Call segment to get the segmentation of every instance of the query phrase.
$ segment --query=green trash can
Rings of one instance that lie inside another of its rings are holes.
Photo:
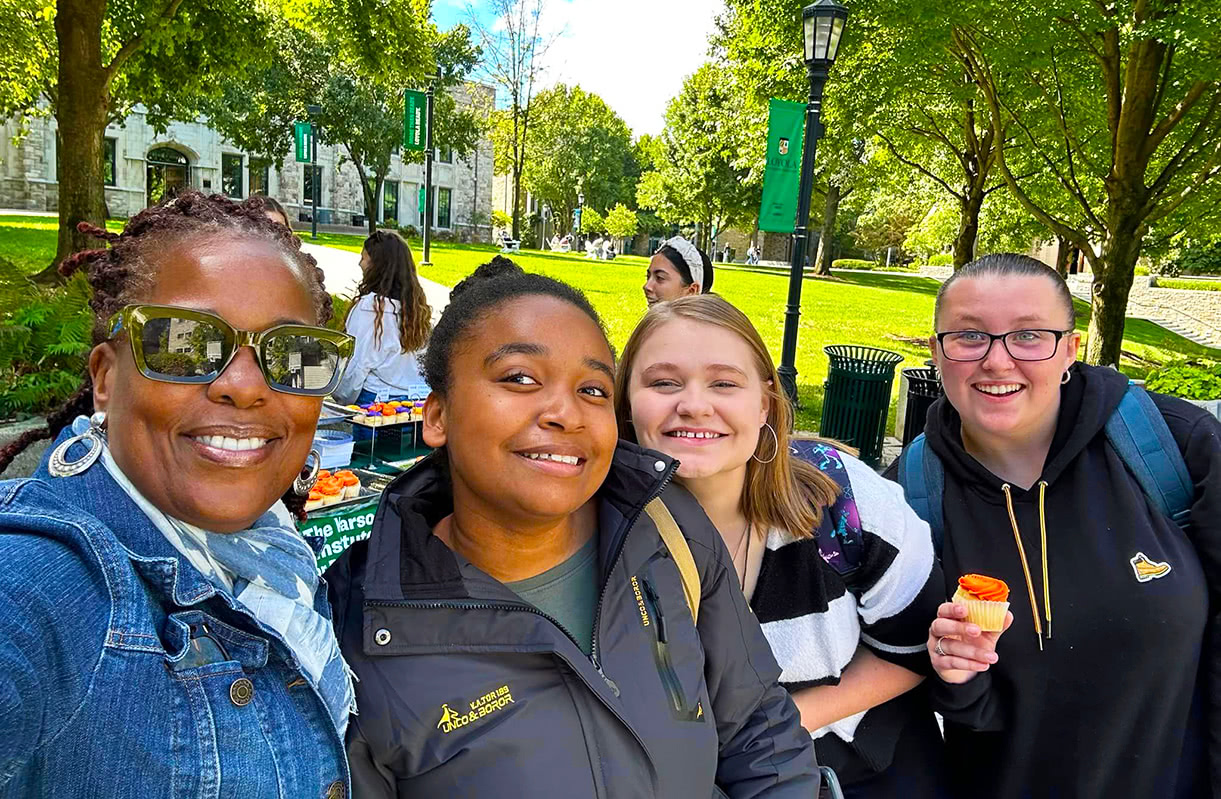
[[[880,463],[895,369],[904,357],[891,351],[859,345],[834,345],[823,348],[831,362],[826,382],[819,434],[859,448],[861,460],[875,467]]]

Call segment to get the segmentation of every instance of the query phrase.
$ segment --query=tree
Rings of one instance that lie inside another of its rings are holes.
[[[581,219],[580,232],[584,234],[599,233],[606,231],[606,221],[601,213],[591,207],[583,207],[581,213]]]
[[[491,9],[498,22],[489,28],[483,24],[478,13],[471,7],[468,15],[484,56],[483,69],[495,84],[507,93],[509,106],[497,114],[499,118],[492,128],[495,132],[496,172],[510,174],[513,183],[512,238],[519,240],[523,210],[522,181],[526,165],[532,101],[536,82],[542,72],[546,53],[552,41],[539,34],[544,0],[492,0]]]
[[[635,236],[639,228],[639,221],[635,212],[622,203],[618,203],[607,214],[605,220],[605,226],[609,235],[616,238],[629,239]]]
[[[956,30],[956,42],[977,76],[994,124],[1013,134],[1013,143],[1000,136],[996,166],[1024,209],[1058,236],[1082,250],[1095,275],[1086,359],[1093,364],[1113,364],[1119,361],[1128,296],[1145,237],[1155,228],[1181,224],[1206,197],[1221,171],[1221,63],[1216,46],[1216,5],[1209,0],[1184,0],[1173,4],[1126,0],[1102,5],[1060,2],[1021,2],[996,15],[974,7],[975,16]],[[1013,163],[1019,145],[1059,185],[1058,195],[1072,199],[1084,224],[1064,216],[1043,192],[1031,191]]]
[[[758,211],[760,183],[752,179],[750,167],[737,158],[734,144],[739,123],[740,93],[734,87],[731,74],[723,66],[708,61],[686,80],[679,95],[669,102],[666,114],[666,126],[653,155],[655,167],[642,175],[637,190],[637,201],[640,207],[653,210],[665,221],[676,223],[692,222],[702,226],[701,244],[706,248],[712,232],[753,219]]]
[[[55,279],[54,267],[69,254],[92,244],[76,227],[83,220],[101,227],[105,214],[102,167],[103,132],[108,123],[123,120],[137,103],[144,105],[153,128],[163,130],[171,118],[193,118],[208,100],[220,97],[226,81],[265,64],[275,49],[270,33],[287,23],[323,31],[329,44],[372,72],[395,63],[414,63],[420,59],[420,20],[427,18],[424,0],[399,0],[369,7],[349,5],[349,0],[286,0],[282,5],[252,4],[229,0],[135,0],[125,3],[103,3],[92,0],[59,0],[54,8],[52,28],[47,27],[49,7],[40,8],[29,0],[16,0],[0,9],[0,29],[17,37],[27,53],[50,55],[53,29],[54,57],[41,59],[36,70],[0,77],[0,108],[6,115],[50,112],[57,118],[58,148],[59,238],[55,262],[36,277]],[[6,68],[14,63],[13,55],[2,56]]]
[[[358,171],[370,233],[377,229],[377,201],[396,151],[401,147],[403,124],[403,85],[418,86],[438,74],[434,104],[434,144],[463,158],[475,149],[481,134],[481,122],[475,110],[458,106],[452,93],[477,62],[478,54],[464,25],[440,34],[428,23],[423,30],[427,59],[397,66],[391,73],[366,74],[362,62],[349,56],[317,32],[291,29],[279,35],[288,41],[262,69],[251,71],[243,80],[229,82],[221,99],[206,106],[212,125],[247,152],[258,153],[279,164],[292,141],[292,123],[306,118],[306,105],[315,102],[320,106],[320,140],[344,147],[345,157]],[[399,155],[404,163],[421,162],[425,153],[406,150]]]
[[[586,208],[609,208],[618,201],[634,199],[636,181],[629,171],[634,160],[631,133],[626,124],[599,96],[575,87],[559,84],[536,95],[532,104],[531,117],[532,134],[531,155],[525,166],[523,182],[532,195],[549,205],[560,219],[569,218],[577,203],[579,192],[584,194]],[[509,121],[502,117],[501,125]]]

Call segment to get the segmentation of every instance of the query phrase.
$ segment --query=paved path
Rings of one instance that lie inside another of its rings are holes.
[[[348,296],[353,296],[361,278],[358,253],[326,246],[303,243],[302,250],[313,255],[324,272],[327,291],[333,294]],[[431,280],[421,277],[419,279],[433,312],[433,325],[438,320],[441,312],[448,303],[450,288]]]

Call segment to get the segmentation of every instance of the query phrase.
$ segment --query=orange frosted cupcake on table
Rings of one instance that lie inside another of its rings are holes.
[[[964,605],[967,609],[967,621],[977,625],[985,632],[1002,632],[1006,613],[1009,607],[1009,590],[1005,581],[978,574],[967,574],[958,579],[959,586],[952,599],[954,603]]]
[[[340,481],[333,477],[329,477],[315,482],[315,490],[319,492],[322,496],[322,502],[323,506],[333,505],[341,501],[344,497],[343,487]]]
[[[334,473],[334,478],[339,480],[343,488],[343,497],[346,499],[352,499],[358,497],[360,493],[361,485],[359,478],[350,470],[342,470]]]
[[[323,506],[323,497],[322,493],[316,490],[310,490],[308,497],[303,509],[307,512],[309,512],[317,509]]]

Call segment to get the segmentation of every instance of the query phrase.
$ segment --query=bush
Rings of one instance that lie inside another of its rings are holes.
[[[409,240],[419,238],[420,234],[419,230],[413,225],[407,224],[398,228],[398,231],[404,238]]]
[[[1150,373],[1146,381],[1146,388],[1149,390],[1193,400],[1204,400],[1221,399],[1221,363],[1198,360],[1189,360],[1172,363]]]
[[[1198,280],[1167,278],[1159,278],[1157,282],[1157,288],[1183,289],[1194,290],[1217,291],[1221,291],[1221,280]]]
[[[840,259],[832,261],[832,269],[844,269],[873,270],[877,269],[879,265],[877,262],[858,259]]]
[[[927,260],[927,265],[935,267],[947,267],[953,265],[953,255],[949,253],[939,253],[929,257]]]
[[[1134,274],[1137,276],[1148,276],[1150,273],[1150,268],[1143,266],[1136,266]]]
[[[1221,275],[1221,238],[1206,244],[1191,247],[1183,251],[1175,263],[1178,271],[1173,277],[1179,274],[1188,275]]]
[[[91,346],[92,314],[88,307],[89,289],[84,273],[79,273],[64,285],[45,287],[32,284],[19,266],[0,258],[0,416],[7,417],[19,412],[35,414],[44,413],[62,404],[81,384]]]

